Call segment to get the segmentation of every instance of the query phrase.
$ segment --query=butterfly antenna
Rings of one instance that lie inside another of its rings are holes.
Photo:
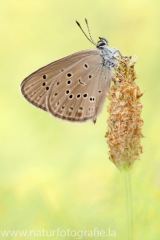
[[[86,37],[92,44],[97,45],[95,43],[91,41],[83,30],[81,26],[77,20],[76,22],[77,24],[83,33]]]
[[[87,19],[85,17],[85,20],[88,30],[90,38],[95,46],[96,45],[97,45],[93,40],[91,36],[91,34],[89,28]]]

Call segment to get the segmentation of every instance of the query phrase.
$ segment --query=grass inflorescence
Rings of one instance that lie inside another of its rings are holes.
[[[142,152],[142,147],[140,143],[142,137],[143,137],[141,129],[143,124],[143,121],[140,116],[143,107],[141,101],[140,101],[142,94],[139,87],[136,83],[136,73],[134,69],[136,57],[123,57],[116,70],[118,72],[123,76],[120,76],[117,72],[113,79],[113,83],[110,90],[107,94],[109,100],[109,104],[107,108],[109,115],[107,122],[108,126],[108,130],[105,136],[109,147],[109,159],[119,168],[121,168],[124,162],[129,168],[133,164],[135,160],[139,160]]]

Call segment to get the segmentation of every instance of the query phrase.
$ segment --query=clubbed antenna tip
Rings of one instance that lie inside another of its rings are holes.
[[[80,25],[78,21],[76,21],[77,24],[80,28]]]
[[[88,30],[90,36],[90,40],[82,28],[79,22],[77,20],[76,22],[78,26],[79,26],[81,30],[89,41],[93,44],[96,45],[96,44],[93,40],[90,33],[88,25],[88,22],[86,18],[85,19],[85,20]]]

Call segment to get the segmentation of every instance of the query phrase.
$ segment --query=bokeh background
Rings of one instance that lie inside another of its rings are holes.
[[[36,1],[30,0],[0,0],[0,100],[1,111],[0,138],[0,230],[50,230],[57,229],[92,230],[96,227],[100,230],[115,230],[117,235],[116,239],[120,240],[124,239],[125,224],[124,215],[124,200],[122,179],[118,169],[108,159],[108,148],[104,136],[107,129],[106,122],[107,118],[106,103],[102,113],[95,126],[90,122],[80,125],[69,124],[52,118],[46,113],[39,110],[24,101],[19,91],[19,84],[27,75],[46,64],[75,52],[93,47],[74,22],[78,20],[86,31],[84,17],[88,19],[93,39],[98,42],[98,37],[106,37],[109,41],[110,47],[117,47],[123,55],[138,55],[136,70],[139,77],[137,82],[142,92],[145,91],[142,101],[144,106],[142,116],[144,121],[143,134],[147,137],[142,140],[144,152],[141,156],[141,161],[135,162],[132,172],[132,180],[134,227],[134,235],[136,240],[158,240],[160,236],[160,106],[160,80],[159,75],[160,63],[160,2],[155,0],[116,1],[102,0],[95,1],[91,0],[84,1],[72,0],[40,0]],[[23,239],[20,237],[13,237],[9,236],[5,239]],[[69,239],[65,238],[53,238],[56,239]],[[89,239],[98,239],[90,237]]]

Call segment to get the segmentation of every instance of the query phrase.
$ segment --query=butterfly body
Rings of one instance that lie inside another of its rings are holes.
[[[100,37],[100,41],[96,45],[97,49],[86,50],[78,52],[49,64],[39,69],[31,74],[23,80],[20,86],[20,90],[24,98],[33,105],[49,113],[53,117],[70,122],[81,123],[91,120],[95,123],[98,115],[102,107],[105,100],[106,94],[109,89],[111,80],[113,76],[112,70],[117,66],[116,52],[119,51],[114,48],[110,49],[108,46],[108,42],[104,39]]]

